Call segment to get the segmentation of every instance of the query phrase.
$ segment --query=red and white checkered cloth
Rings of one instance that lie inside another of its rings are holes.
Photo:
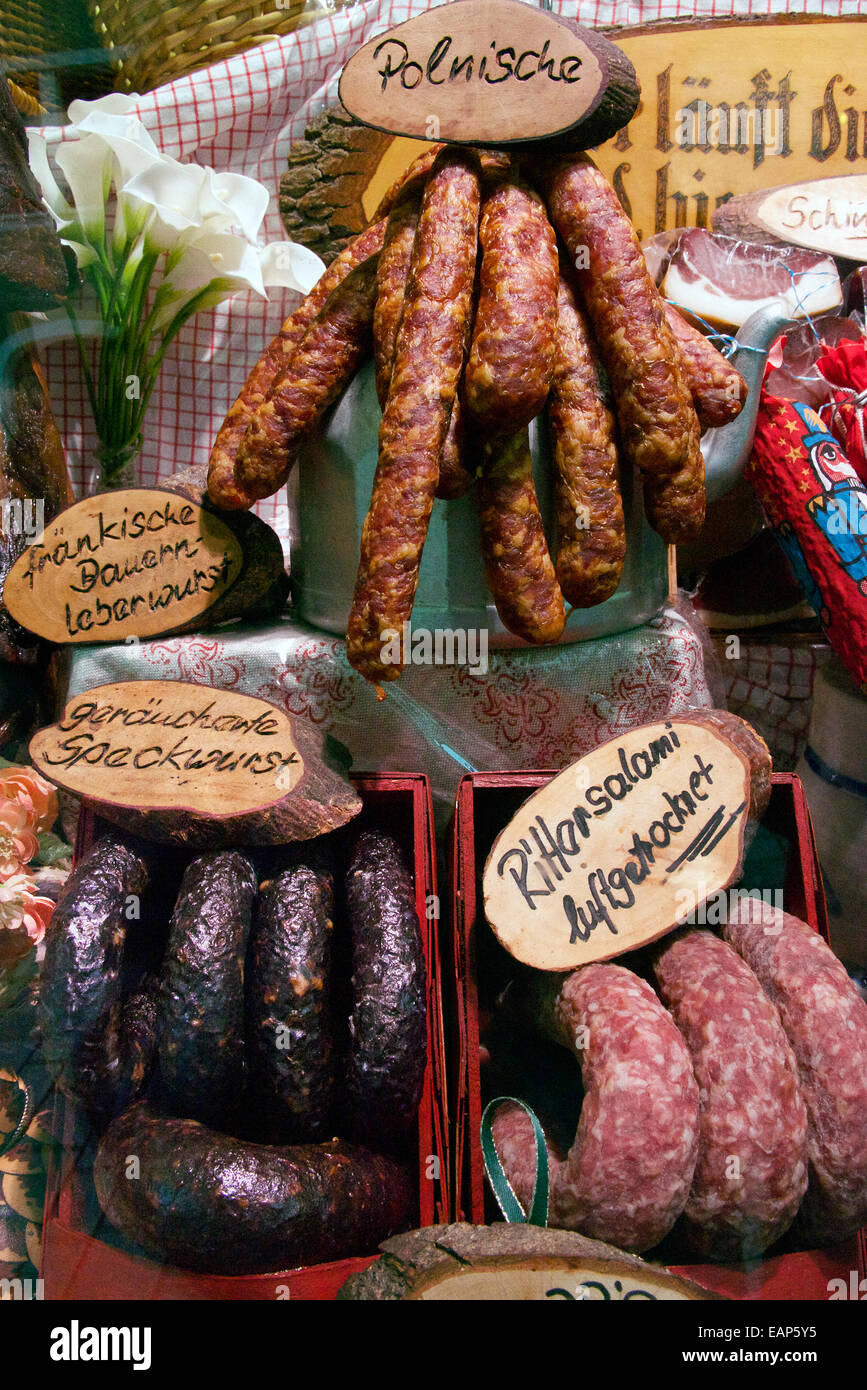
[[[338,73],[351,53],[375,34],[431,7],[428,0],[367,0],[285,36],[141,96],[135,111],[160,146],[171,156],[258,178],[273,194],[263,228],[263,241],[284,237],[276,196],[290,142],[301,137],[309,120],[337,98]],[[150,485],[192,462],[205,461],[222,418],[262,350],[297,301],[290,292],[277,290],[268,304],[247,293],[190,320],[167,355],[146,419],[144,447],[138,461],[139,482]],[[858,14],[866,6],[861,0],[699,0],[695,3],[671,0],[554,0],[554,9],[590,26],[625,25],[660,19],[784,13]],[[74,484],[79,495],[90,488],[95,440],[75,345],[70,338],[47,349],[46,362],[52,398],[66,443]],[[283,492],[259,505],[258,510],[288,544],[289,517]],[[59,332],[69,332],[65,322],[58,322]]]

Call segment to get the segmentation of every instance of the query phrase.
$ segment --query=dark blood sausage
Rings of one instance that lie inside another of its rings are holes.
[[[123,1002],[120,1029],[118,1096],[116,1112],[125,1109],[144,1093],[156,1061],[157,1045],[157,1005],[159,982],[156,976],[147,976]]]
[[[385,833],[369,830],[360,832],[351,847],[346,876],[346,897],[352,944],[352,1001],[346,1081],[348,1117],[352,1136],[377,1148],[398,1142],[416,1116],[422,1092],[427,1055],[426,1030],[426,966],[412,880],[396,842]]]
[[[746,381],[701,332],[686,321],[672,304],[664,302],[665,315],[680,347],[685,375],[701,426],[707,428],[723,426],[738,416],[745,402],[748,390]]]
[[[250,862],[236,851],[206,853],[192,860],[185,871],[172,917],[161,976],[158,1004],[158,1092],[160,1104],[171,1111],[217,1125],[224,1124],[239,1104],[244,1082],[244,965],[257,880]]]
[[[565,624],[565,607],[547,544],[536,495],[527,427],[507,436],[477,442],[483,463],[477,491],[483,559],[488,585],[504,627],[527,642],[542,644],[558,641]]]
[[[402,316],[406,284],[411,262],[413,246],[420,213],[420,197],[399,202],[390,213],[382,251],[379,258],[377,274],[377,295],[373,319],[373,336],[377,394],[381,408],[385,407],[391,378],[397,334]]]
[[[620,583],[626,548],[624,515],[620,489],[614,419],[602,391],[594,345],[569,274],[560,275],[555,367],[548,407],[554,468],[558,540],[556,573],[565,601],[577,607],[588,607],[602,602],[613,594]]]
[[[308,328],[287,369],[275,383],[267,400],[255,412],[239,448],[235,464],[235,480],[240,492],[252,502],[271,495],[286,482],[300,446],[360,366],[369,348],[376,292],[377,257],[372,256],[354,269],[337,286]]]
[[[140,1102],[115,1120],[100,1142],[94,1166],[94,1184],[103,1213],[124,1236],[168,1264],[219,1274],[247,1274],[278,1271],[374,1252],[379,1241],[417,1221],[416,1197],[406,1166],[394,1160],[344,1143],[280,1147],[244,1142],[191,1120],[169,1117]],[[139,1173],[133,1180],[127,1171],[130,1154],[138,1159]]]
[[[386,225],[384,220],[373,225],[353,240],[332,262],[300,305],[284,323],[255,365],[221,426],[211,451],[208,473],[208,495],[215,504],[223,509],[242,510],[249,508],[251,501],[239,487],[235,475],[235,464],[239,448],[256,411],[264,404],[276,383],[291,364],[292,358],[308,329],[334,290],[351,271],[381,251]]]
[[[246,985],[247,1007],[247,1062],[250,1095],[263,1133],[276,1142],[304,1142],[330,1136],[335,1081],[331,983],[331,963],[334,910],[333,874],[325,856],[308,850],[305,862],[294,862],[280,867],[261,884],[249,949]]]
[[[52,918],[40,980],[38,1014],[46,1066],[60,1089],[81,1102],[99,1124],[115,1114],[125,1095],[121,1064],[121,995],[120,974],[123,950],[129,923],[139,917],[138,900],[148,884],[149,866],[145,854],[110,832],[94,844],[68,879]]]
[[[757,900],[743,899],[732,910],[724,936],[754,971],[772,1003],[776,1006],[796,1059],[807,1112],[808,1190],[795,1226],[800,1239],[807,1244],[828,1245],[842,1241],[867,1223],[867,1006],[836,956],[817,933],[796,917]]]
[[[637,237],[610,184],[586,156],[571,156],[551,162],[543,171],[543,184],[550,215],[571,256],[614,396],[622,450],[644,479],[645,508],[650,522],[668,544],[695,539],[702,527],[705,509],[704,466],[700,448],[700,427],[684,375],[679,348],[665,317],[661,297],[649,273]]]
[[[557,314],[558,258],[556,238],[539,195],[517,183],[504,180],[486,196],[482,205],[479,232],[481,255],[478,302],[462,390],[463,401],[476,426],[507,435],[529,424],[545,405],[554,369]]]
[[[754,974],[731,947],[708,931],[689,931],[666,944],[655,956],[655,974],[660,994],[686,1041],[700,1090],[699,1150],[693,1185],[682,1219],[685,1236],[697,1254],[718,1261],[743,1261],[758,1256],[786,1231],[794,1219],[807,1186],[806,1113],[793,1056],[775,1008],[769,1002]]]
[[[637,1253],[655,1246],[673,1226],[687,1202],[698,1150],[699,1094],[690,1058],[680,1033],[650,986],[622,966],[592,963],[561,979],[537,979],[530,987],[530,1008],[537,1027],[575,1052],[581,1065],[585,1093],[575,1139],[565,1160],[550,1148],[550,1225],[577,1231]],[[494,1138],[502,1164],[520,1202],[527,1209],[535,1168],[533,1132],[528,1117],[516,1107],[503,1107],[494,1119]]]
[[[362,530],[361,555],[347,634],[347,656],[350,664],[371,682],[398,679],[405,659],[395,662],[384,659],[384,647],[404,631],[403,623],[410,620],[422,554],[439,479],[441,457],[463,365],[467,323],[471,310],[475,268],[480,191],[477,163],[473,156],[450,148],[437,156],[426,185],[410,268],[389,393],[379,433],[379,455],[369,511]]]

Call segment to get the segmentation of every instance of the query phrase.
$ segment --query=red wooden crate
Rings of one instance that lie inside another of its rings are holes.
[[[451,1092],[454,1130],[454,1219],[482,1223],[498,1215],[486,1193],[480,1138],[482,1091],[480,1068],[480,1014],[477,942],[478,932],[487,930],[478,893],[481,873],[493,840],[525,798],[557,774],[553,771],[470,773],[460,782],[448,846],[451,905],[451,948],[455,990]],[[859,1236],[831,1250],[788,1253],[742,1266],[710,1264],[669,1266],[712,1290],[736,1299],[827,1300],[829,1280],[843,1278],[848,1288],[852,1270],[865,1277],[867,1242],[863,1230]],[[773,774],[771,801],[763,823],[789,842],[784,897],[786,908],[829,939],[827,912],[809,810],[801,781],[793,774]]]
[[[84,1122],[75,1104],[57,1095],[54,1133],[64,1138],[61,1157],[48,1174],[41,1275],[48,1300],[275,1300],[332,1300],[349,1275],[368,1266],[375,1252],[359,1252],[359,1257],[289,1271],[245,1276],[214,1276],[162,1265],[88,1233],[96,1204],[89,1173],[77,1161]],[[419,1227],[445,1220],[453,1202],[448,1183],[450,1168],[437,914],[430,911],[431,896],[436,894],[436,854],[429,780],[421,774],[355,774],[351,778],[363,801],[362,819],[392,832],[403,847],[414,873],[417,908],[422,929],[428,976],[428,1059],[415,1139],[419,1171]],[[104,826],[86,807],[79,823],[77,853],[81,855]],[[431,1155],[438,1160],[440,1180],[434,1180]]]

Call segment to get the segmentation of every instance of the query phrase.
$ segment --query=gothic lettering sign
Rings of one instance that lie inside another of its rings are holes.
[[[594,156],[617,190],[642,238],[675,226],[710,226],[715,210],[734,196],[835,175],[867,172],[867,90],[861,58],[867,36],[864,18],[833,20],[787,16],[759,22],[742,19],[712,23],[691,21],[688,26],[655,25],[611,34],[635,66],[642,92],[640,108],[628,126]]]

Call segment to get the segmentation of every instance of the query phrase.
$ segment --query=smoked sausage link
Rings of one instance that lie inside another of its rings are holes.
[[[699,423],[685,379],[679,347],[667,322],[660,295],[649,273],[637,237],[610,184],[587,156],[570,156],[552,161],[543,171],[542,182],[551,219],[569,251],[612,389],[618,418],[621,447],[644,481],[645,508],[650,522],[668,544],[695,539],[703,526],[705,508],[704,465],[701,453]]]
[[[414,247],[387,402],[379,431],[379,455],[369,511],[363,526],[359,567],[347,633],[347,656],[350,664],[371,682],[399,679],[405,659],[395,663],[384,658],[384,649],[410,620],[421,560],[439,479],[440,461],[463,365],[467,323],[471,310],[475,270],[480,192],[478,168],[474,156],[449,148],[437,156],[426,185]]]
[[[830,1245],[846,1239],[867,1222],[867,1005],[838,959],[816,931],[792,915],[756,899],[742,898],[731,911],[723,934],[756,974],[771,1002],[776,1006],[796,1059],[808,1118],[809,1186],[795,1225],[800,1241],[807,1245]]]
[[[714,1260],[738,1262],[758,1256],[786,1231],[794,1219],[807,1185],[806,1114],[793,1055],[777,1014],[752,971],[731,947],[708,931],[688,931],[668,943],[656,954],[655,973],[660,993],[687,1043],[701,1095],[698,1159],[692,1189],[682,1219],[687,1240],[697,1253]]]
[[[235,472],[237,453],[256,411],[264,404],[277,382],[287,369],[308,328],[335,289],[351,271],[381,250],[386,227],[383,219],[360,234],[334,259],[313,288],[276,334],[254,366],[219,430],[211,452],[208,473],[208,495],[217,507],[228,510],[247,510],[255,500],[240,487]]]
[[[553,381],[548,408],[553,454],[558,535],[556,573],[565,601],[577,607],[588,607],[603,602],[616,591],[622,574],[626,548],[624,514],[620,490],[614,420],[601,388],[594,345],[570,275],[562,272],[559,283],[557,342]]]
[[[477,444],[483,463],[477,491],[482,551],[488,585],[504,627],[527,642],[538,644],[557,642],[565,626],[565,608],[547,543],[536,494],[528,432],[526,426],[507,437],[496,437]]]
[[[501,434],[510,434],[528,424],[541,411],[549,392],[554,367],[557,314],[558,259],[556,238],[539,195],[513,181],[504,180],[486,196],[482,205],[479,232],[481,252],[478,301],[463,386],[463,400],[476,425]]]
[[[299,448],[360,366],[370,346],[376,290],[377,257],[370,257],[339,283],[310,325],[286,370],[275,383],[267,400],[255,412],[239,448],[235,464],[235,480],[243,495],[255,501],[273,494],[285,483],[291,471]]]
[[[702,428],[721,427],[737,417],[744,405],[748,390],[746,381],[701,332],[686,321],[672,304],[665,302],[664,307],[667,320],[678,342],[682,355],[684,372]]]
[[[168,1264],[218,1274],[249,1274],[283,1270],[374,1252],[379,1242],[417,1222],[417,1201],[407,1167],[393,1159],[342,1143],[280,1147],[244,1142],[191,1120],[167,1116],[140,1102],[116,1119],[101,1139],[94,1166],[94,1183],[102,1211],[122,1235]],[[131,1179],[128,1166],[130,1154],[138,1159],[138,1175]]]

